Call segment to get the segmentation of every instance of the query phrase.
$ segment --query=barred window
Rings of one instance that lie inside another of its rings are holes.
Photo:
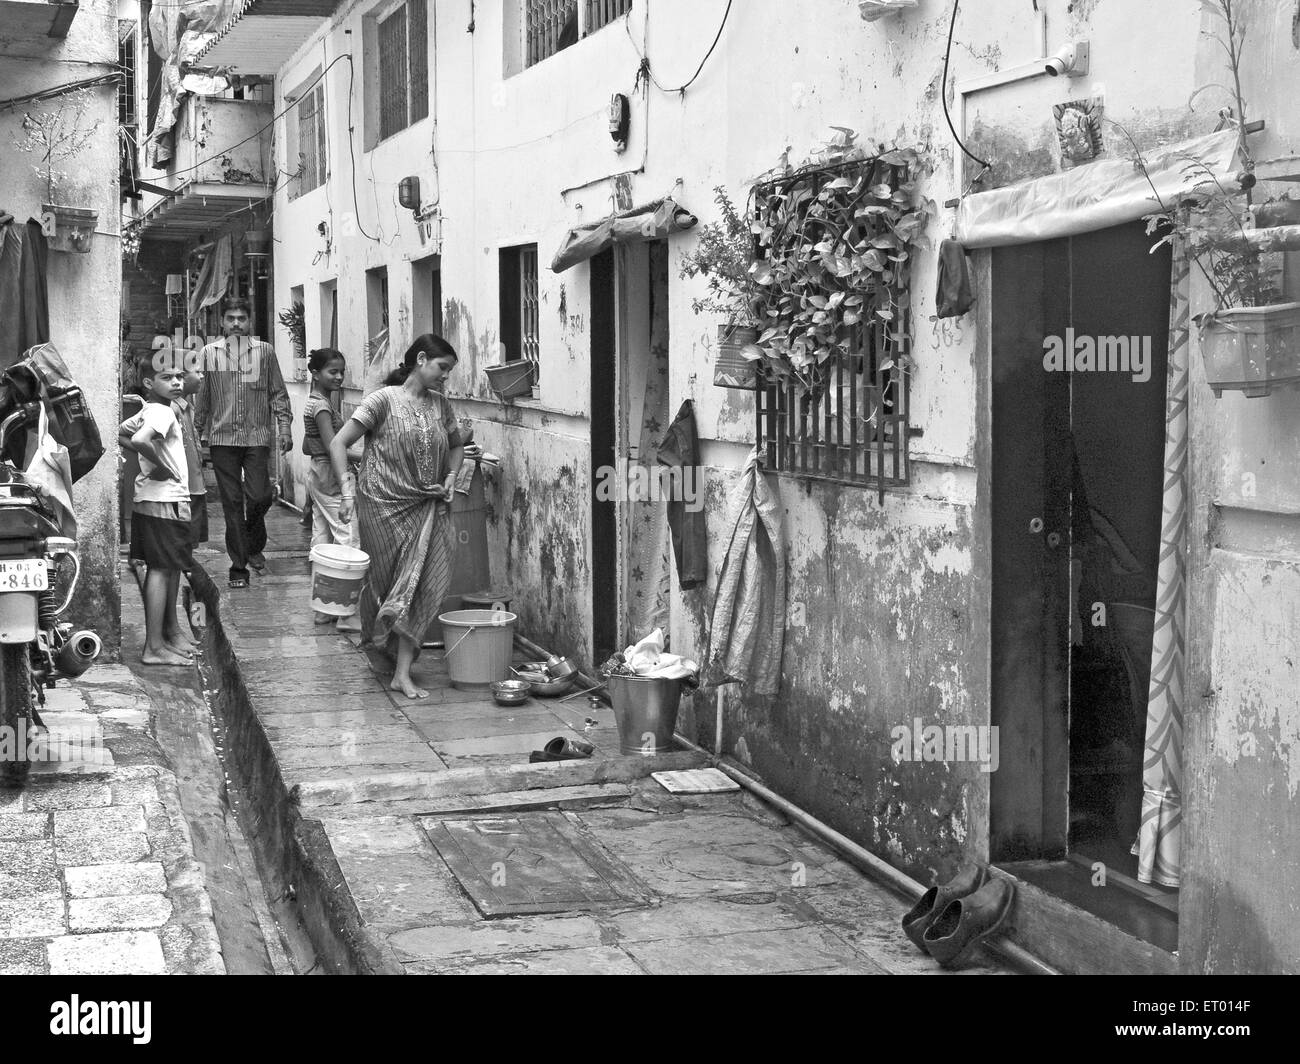
[[[133,127],[137,124],[136,110],[137,26],[134,20],[118,19],[119,45],[119,65],[123,75],[118,87],[119,123],[125,127]]]
[[[578,0],[525,0],[525,30],[527,45],[526,65],[531,66],[578,41]]]
[[[586,24],[584,30],[584,34],[593,32],[602,28],[630,11],[632,6],[632,0],[585,0],[586,6]]]
[[[540,313],[538,247],[535,243],[501,249],[499,281],[500,313],[500,334],[505,361],[526,360],[538,362],[540,357]]]
[[[323,185],[326,175],[326,133],[324,103],[324,86],[323,82],[308,91],[297,103],[297,144],[299,161],[294,196],[299,195]]]
[[[408,0],[403,5],[378,22],[380,140],[385,139],[428,116],[428,77],[427,0]]]
[[[878,291],[863,291],[864,309],[860,320],[837,330],[843,340],[821,364],[812,388],[801,391],[796,384],[761,379],[756,393],[756,436],[767,469],[803,478],[874,487],[883,503],[885,488],[910,483],[908,438],[921,432],[910,426],[908,355],[911,339],[905,273]],[[871,182],[884,181],[894,187],[907,178],[904,169],[869,160],[796,172],[755,188],[755,217],[762,226],[769,211],[802,187],[815,197],[825,183],[846,176],[856,180],[866,166],[879,168],[870,175]],[[874,306],[897,306],[892,321],[882,321],[871,311]],[[872,215],[860,222],[865,226],[875,225]]]

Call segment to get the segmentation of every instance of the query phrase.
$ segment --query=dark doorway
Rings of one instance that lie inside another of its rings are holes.
[[[990,849],[995,862],[1072,858],[1100,862],[1121,875],[1136,875],[1136,858],[1128,854],[1138,829],[1143,744],[1161,524],[1170,261],[1167,248],[1153,255],[1143,225],[1137,224],[1055,241],[994,250],[992,262],[993,477],[992,720],[999,728],[1001,766],[992,779]]]
[[[599,470],[614,469],[617,427],[615,422],[617,346],[614,251],[606,250],[591,259],[591,379],[590,406],[591,444],[591,571],[593,638],[593,664],[603,663],[618,647],[618,502],[597,488],[601,483]]]

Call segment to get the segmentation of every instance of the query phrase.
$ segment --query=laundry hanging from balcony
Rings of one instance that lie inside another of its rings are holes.
[[[197,59],[201,50],[215,38],[217,29],[224,25],[240,6],[242,0],[178,0],[174,3],[155,4],[149,13],[149,30],[153,49],[164,65],[159,73],[160,94],[152,128],[147,139],[148,164],[160,168],[174,157],[174,130],[184,98],[188,93],[213,94],[223,91],[227,83],[225,79],[181,72]]]
[[[670,196],[649,204],[611,215],[598,222],[577,227],[569,231],[556,254],[551,265],[552,272],[559,273],[591,258],[615,244],[632,244],[660,239],[696,226],[698,218],[678,205]]]

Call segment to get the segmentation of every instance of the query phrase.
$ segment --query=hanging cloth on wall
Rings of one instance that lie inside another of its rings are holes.
[[[658,450],[658,462],[673,469],[673,488],[668,505],[668,519],[681,589],[688,590],[702,586],[707,580],[707,537],[698,439],[692,400],[684,401]]]
[[[936,299],[936,314],[938,318],[959,317],[967,312],[974,303],[975,299],[971,283],[965,248],[956,240],[946,239],[941,243],[938,255],[938,275]]]
[[[47,276],[48,247],[40,223],[33,220],[21,227],[8,215],[8,222],[0,223],[0,369],[6,369],[17,361],[28,348],[47,342],[50,338]]]
[[[1181,874],[1181,850],[1185,681],[1189,351],[1189,261],[1184,241],[1178,237],[1173,244],[1167,383],[1165,456],[1161,532],[1143,770],[1143,795],[1138,838],[1131,851],[1139,857],[1138,880],[1178,888]]]
[[[692,227],[699,221],[695,216],[681,207],[670,197],[612,215],[598,222],[577,227],[569,231],[556,254],[551,265],[552,272],[559,273],[591,258],[615,244],[637,243],[660,239]]]
[[[198,280],[192,293],[188,316],[195,317],[203,309],[221,301],[226,296],[231,274],[231,262],[232,250],[231,237],[227,235],[220,238],[215,247],[204,261]]]
[[[778,502],[763,476],[759,450],[752,451],[732,501],[736,515],[719,579],[709,631],[709,643],[703,680],[705,687],[744,681],[752,693],[773,695],[779,692],[786,617],[786,557]]]

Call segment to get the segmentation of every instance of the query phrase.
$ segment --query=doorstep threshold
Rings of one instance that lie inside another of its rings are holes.
[[[1068,972],[1080,974],[1177,974],[1178,921],[1177,915],[1116,883],[1112,872],[1102,882],[1090,865],[1064,859],[1009,862],[993,866],[992,873],[1016,883],[1019,897],[1016,914],[1017,940],[1048,962]]]

